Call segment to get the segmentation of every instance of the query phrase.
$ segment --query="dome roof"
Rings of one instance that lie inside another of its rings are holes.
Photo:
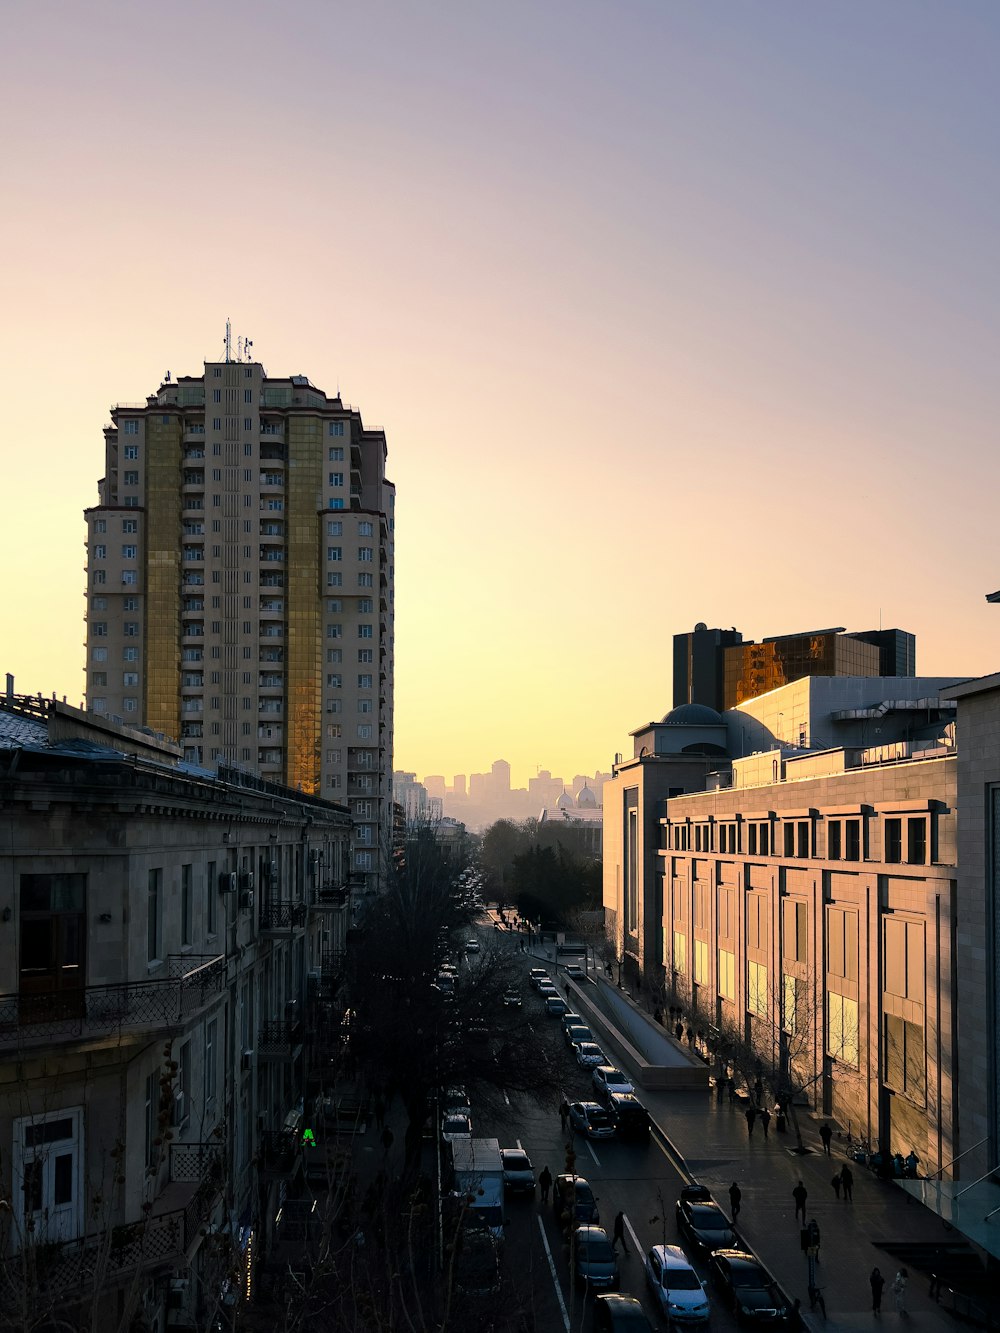
[[[572,809],[574,804],[572,796],[564,789],[557,800],[556,804],[556,808],[561,809]]]
[[[577,804],[578,808],[594,809],[598,808],[598,804],[596,796],[592,790],[585,784],[581,789],[577,797]]]
[[[723,724],[723,720],[720,714],[712,708],[705,705],[691,703],[680,705],[671,710],[662,720],[662,725],[681,726],[718,726]]]

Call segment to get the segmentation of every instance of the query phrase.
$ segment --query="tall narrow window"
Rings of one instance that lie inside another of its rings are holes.
[[[147,904],[147,958],[150,963],[161,960],[162,873],[162,869],[151,869],[148,873]]]
[[[207,866],[207,877],[205,905],[206,909],[206,933],[209,937],[216,935],[217,925],[217,887],[216,862],[209,862]]]
[[[192,865],[184,864],[181,868],[181,941],[183,946],[191,946],[193,929],[192,923],[193,897]]]

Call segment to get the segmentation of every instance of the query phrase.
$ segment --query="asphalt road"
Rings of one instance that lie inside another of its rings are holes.
[[[658,1243],[680,1244],[673,1210],[683,1179],[674,1161],[654,1134],[647,1143],[624,1143],[616,1140],[590,1141],[575,1135],[576,1171],[590,1182],[598,1201],[602,1224],[610,1235],[615,1215],[621,1209],[625,1216],[628,1253],[619,1257],[620,1290],[640,1298],[654,1327],[666,1327],[646,1283],[642,1260],[649,1248]],[[537,1187],[533,1200],[515,1196],[507,1199],[502,1301],[505,1307],[525,1310],[527,1326],[542,1330],[585,1330],[591,1327],[590,1301],[569,1279],[569,1253],[551,1205],[541,1205]],[[474,1135],[498,1138],[502,1147],[521,1146],[527,1151],[537,1174],[547,1165],[553,1177],[565,1169],[567,1136],[562,1133],[558,1114],[525,1101],[513,1104],[503,1117],[478,1119],[473,1105]],[[524,958],[523,1002],[531,1016],[549,1033],[565,1073],[566,1100],[593,1100],[590,1072],[580,1069],[564,1041],[560,1020],[546,1016],[542,1000],[527,982],[528,967],[538,960]],[[731,1333],[736,1321],[710,1291],[713,1333]],[[704,1279],[707,1267],[697,1260],[694,1265]]]

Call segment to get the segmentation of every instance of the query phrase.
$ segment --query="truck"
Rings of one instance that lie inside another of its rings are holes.
[[[488,1227],[497,1241],[502,1239],[504,1222],[503,1212],[504,1196],[503,1171],[499,1142],[496,1138],[473,1138],[453,1140],[452,1151],[455,1192],[467,1202],[470,1220],[475,1220]]]

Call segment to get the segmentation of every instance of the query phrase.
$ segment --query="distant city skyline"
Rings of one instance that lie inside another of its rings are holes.
[[[414,771],[397,768],[394,775],[394,795],[410,818],[443,816],[459,820],[473,830],[478,830],[499,819],[506,818],[517,820],[539,818],[543,811],[555,807],[562,797],[569,796],[576,803],[585,789],[591,793],[594,805],[601,806],[603,784],[611,778],[610,771],[595,770],[593,774],[575,774],[569,779],[542,768],[522,787],[511,786],[509,778],[510,766],[503,760],[495,760],[488,772],[456,773],[449,780],[439,774],[417,775]],[[590,798],[585,798],[581,804],[591,805]]]

